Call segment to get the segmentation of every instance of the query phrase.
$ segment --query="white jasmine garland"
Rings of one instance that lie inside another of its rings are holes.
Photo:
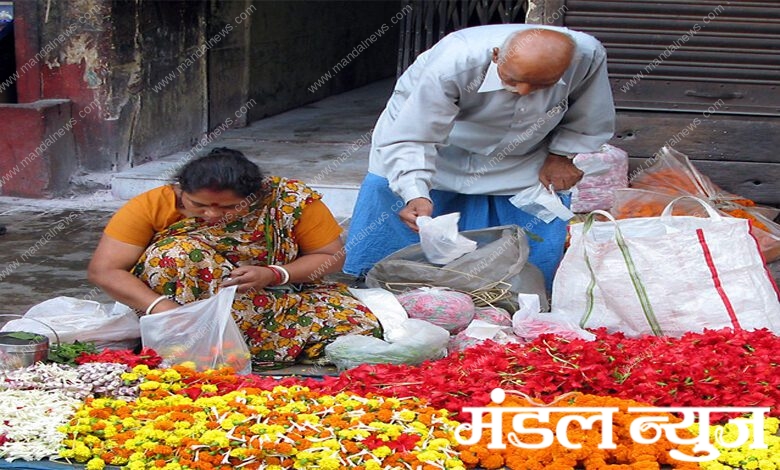
[[[111,363],[87,363],[74,367],[65,365],[37,363],[25,368],[0,373],[0,390],[8,389],[21,390],[50,390],[62,392],[68,396],[79,399],[83,399],[89,396],[119,398],[130,400],[137,398],[138,394],[137,381],[124,381],[120,376],[129,369],[125,364]]]
[[[0,436],[4,436],[7,440],[0,448],[0,457],[10,461],[18,459],[34,461],[57,455],[65,435],[56,429],[60,426],[66,424],[78,408],[82,405],[82,401],[68,396],[60,391],[24,390],[1,390],[0,395]]]

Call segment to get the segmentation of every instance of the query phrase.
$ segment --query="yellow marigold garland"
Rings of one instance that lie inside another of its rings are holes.
[[[459,424],[448,419],[447,410],[435,410],[419,399],[400,399],[369,395],[362,397],[349,394],[321,395],[301,386],[277,387],[272,390],[247,389],[216,396],[203,396],[194,400],[187,396],[171,394],[161,395],[159,391],[181,389],[176,370],[150,370],[142,366],[134,369],[133,374],[155,379],[143,383],[140,388],[153,392],[132,402],[112,399],[88,399],[68,424],[59,429],[67,436],[59,456],[86,464],[87,470],[100,470],[106,465],[119,465],[132,470],[159,468],[167,470],[244,468],[249,469],[315,468],[328,469],[352,468],[375,470],[382,468],[466,469],[458,456],[453,430]]]
[[[709,462],[704,462],[700,464],[703,469],[710,470],[743,469],[752,470],[756,469],[763,470],[771,470],[780,469],[780,438],[777,434],[780,420],[774,417],[765,417],[763,435],[767,449],[749,449],[750,444],[754,442],[753,435],[755,431],[752,426],[752,422],[747,423],[752,433],[746,443],[736,448],[728,448],[718,444],[715,438],[716,434],[722,432],[722,438],[727,442],[736,442],[738,435],[737,427],[731,423],[724,425],[710,426],[710,441],[721,453],[716,460]],[[698,425],[693,425],[691,431],[698,434]]]

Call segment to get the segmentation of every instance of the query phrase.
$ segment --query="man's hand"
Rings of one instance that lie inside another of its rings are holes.
[[[431,216],[433,211],[433,205],[432,201],[426,198],[416,198],[409,201],[403,209],[399,211],[399,216],[402,222],[403,222],[413,231],[418,232],[419,230],[416,223],[417,216]]]
[[[556,191],[571,189],[583,176],[583,172],[577,168],[569,158],[553,154],[549,154],[542,167],[539,174],[539,180],[547,189],[551,184]]]

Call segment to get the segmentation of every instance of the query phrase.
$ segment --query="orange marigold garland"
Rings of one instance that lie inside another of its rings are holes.
[[[589,408],[619,408],[612,416],[613,441],[616,449],[602,449],[598,447],[602,442],[602,424],[598,422],[586,430],[575,421],[568,422],[566,436],[571,444],[582,444],[578,449],[567,448],[560,441],[560,434],[553,439],[551,445],[541,448],[526,448],[530,444],[543,445],[543,436],[539,434],[512,433],[516,413],[508,412],[502,414],[502,441],[507,447],[503,449],[487,448],[493,438],[489,423],[492,418],[488,416],[481,417],[485,424],[480,441],[476,444],[459,446],[461,460],[470,468],[526,470],[568,470],[576,468],[591,470],[609,469],[658,470],[664,464],[679,469],[699,469],[699,464],[676,460],[670,457],[669,452],[674,449],[693,456],[692,446],[681,446],[670,442],[664,437],[654,444],[636,444],[630,434],[631,422],[643,414],[626,412],[629,407],[645,407],[649,405],[630,400],[575,393],[570,393],[545,406]],[[529,430],[550,430],[554,436],[559,422],[567,415],[560,412],[551,411],[548,424],[527,416],[523,426]],[[540,405],[520,396],[508,395],[500,405],[493,404],[489,407],[536,407]],[[678,430],[678,437],[691,440],[692,436],[688,431]],[[671,423],[681,422],[679,418],[669,415]],[[511,442],[521,443],[523,447],[514,446]],[[469,430],[461,436],[468,439]]]

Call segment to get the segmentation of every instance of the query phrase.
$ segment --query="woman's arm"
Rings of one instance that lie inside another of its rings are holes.
[[[88,267],[88,281],[99,287],[116,300],[142,312],[160,296],[134,275],[129,272],[146,249],[142,247],[119,241],[104,234],[101,239],[95,251]],[[166,299],[156,305],[151,313],[160,312],[180,306],[176,302]]]
[[[346,255],[345,250],[340,238],[337,239],[319,249],[308,252],[304,252],[294,261],[284,267],[290,274],[290,282],[297,283],[313,282],[328,274],[341,271],[343,267]]]

